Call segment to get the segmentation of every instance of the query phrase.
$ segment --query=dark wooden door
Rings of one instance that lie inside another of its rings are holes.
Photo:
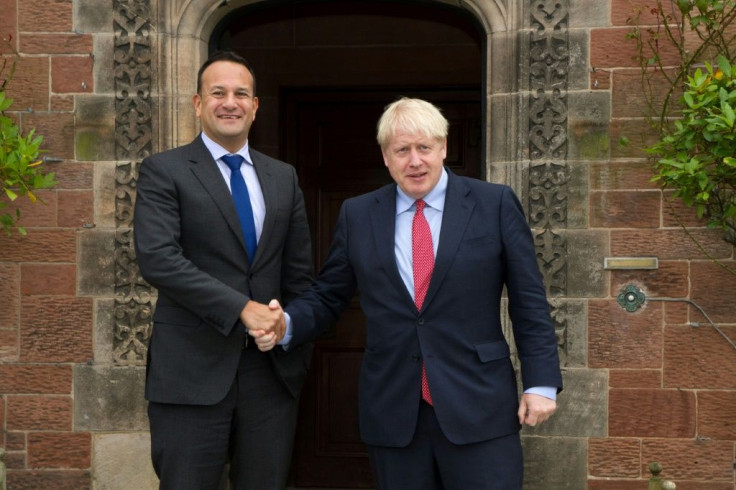
[[[375,138],[377,122],[385,106],[401,95],[421,97],[440,106],[451,124],[446,165],[458,174],[480,177],[482,165],[481,89],[471,89],[395,92],[381,91],[289,91],[284,93],[285,141],[285,159],[296,166],[304,193],[311,229],[317,270],[323,264],[328,252],[341,203],[347,198],[373,190],[391,181]],[[364,349],[365,321],[356,296],[336,324],[332,325],[316,343],[310,375],[302,394],[292,470],[294,486],[301,487],[373,488],[373,483],[366,451],[359,435],[357,382]]]

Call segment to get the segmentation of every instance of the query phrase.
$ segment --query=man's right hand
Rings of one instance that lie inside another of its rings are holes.
[[[274,333],[276,342],[280,341],[284,336],[286,329],[286,324],[282,308],[277,300],[273,299],[267,306],[252,300],[249,301],[241,312],[240,317],[241,322],[245,325],[248,330],[257,331],[261,331],[264,333]]]

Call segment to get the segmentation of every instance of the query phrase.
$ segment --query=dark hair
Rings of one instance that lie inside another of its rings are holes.
[[[233,51],[218,51],[213,54],[203,63],[198,72],[197,81],[197,93],[201,95],[202,76],[207,67],[216,62],[225,61],[236,63],[242,65],[248,69],[253,79],[253,94],[255,97],[256,89],[256,79],[254,71],[246,59]]]

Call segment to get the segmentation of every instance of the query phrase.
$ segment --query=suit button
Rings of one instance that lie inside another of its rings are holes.
[[[425,322],[423,318],[419,318],[417,322],[418,325],[424,325]]]
[[[419,362],[421,360],[421,356],[417,355],[413,355],[411,358],[413,362]]]

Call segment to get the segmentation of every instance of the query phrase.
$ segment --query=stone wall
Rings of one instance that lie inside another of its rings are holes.
[[[734,250],[651,183],[649,164],[640,148],[652,138],[640,94],[634,45],[625,39],[633,8],[647,6],[647,0],[479,0],[442,2],[472,11],[487,35],[487,167],[490,180],[511,184],[523,199],[532,226],[557,328],[565,381],[558,414],[542,428],[523,430],[526,458],[526,489],[645,489],[649,461],[661,460],[665,478],[676,480],[679,488],[733,489],[736,432],[736,351],[688,302],[696,302],[732,341],[736,338],[736,278],[711,261],[678,224],[683,221],[709,254],[734,267]],[[23,57],[8,92],[14,99],[13,114],[25,129],[36,128],[44,137],[44,149],[64,162],[46,164],[58,175],[59,187],[41,193],[46,206],[21,205],[28,236],[0,236],[0,446],[6,449],[8,488],[156,488],[148,457],[148,437],[142,388],[151,291],[139,280],[130,248],[130,218],[137,164],[148,153],[186,141],[197,131],[189,106],[196,68],[206,54],[208,37],[219,19],[248,1],[215,2],[124,0],[0,0],[0,37],[8,37]],[[654,270],[612,271],[603,268],[604,257],[657,256],[660,265]],[[642,308],[630,314],[616,302],[620,289],[633,283],[649,298]]]

